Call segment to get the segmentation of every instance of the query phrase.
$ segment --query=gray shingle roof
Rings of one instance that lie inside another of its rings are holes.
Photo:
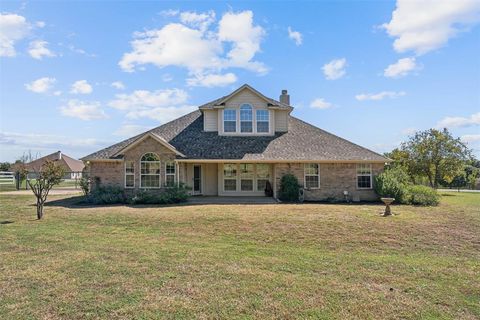
[[[388,161],[388,159],[379,154],[334,135],[294,117],[289,116],[289,132],[277,133],[273,136],[219,136],[217,132],[203,132],[203,116],[201,111],[197,110],[149,131],[163,138],[189,159],[224,159],[263,160],[307,160],[330,161]],[[141,134],[84,157],[82,160],[111,159],[114,154],[143,135]]]

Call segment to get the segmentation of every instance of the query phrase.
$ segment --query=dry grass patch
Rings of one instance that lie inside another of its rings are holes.
[[[382,205],[209,205],[160,207],[146,206],[75,207],[64,201],[45,208],[45,221],[35,221],[34,198],[29,196],[0,196],[0,319],[44,318],[85,319],[110,318],[126,319],[139,318],[191,318],[260,319],[303,318],[322,319],[366,318],[381,319],[412,318],[474,319],[480,317],[480,262],[480,194],[453,194],[443,197],[441,206],[434,208],[396,206],[392,209],[399,215],[389,218],[381,218]]]

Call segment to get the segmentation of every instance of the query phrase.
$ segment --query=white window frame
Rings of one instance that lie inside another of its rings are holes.
[[[373,174],[372,164],[370,163],[357,163],[356,168],[356,188],[360,190],[369,190],[373,189]],[[370,187],[359,187],[358,178],[360,176],[369,176],[370,182]],[[359,168],[364,169],[366,165],[367,166],[369,167],[369,174],[361,173],[359,173]]]
[[[254,185],[255,183],[255,187],[254,191],[259,192],[264,192],[264,189],[260,190],[258,190],[258,181],[261,180],[265,180],[269,182],[270,182],[271,176],[271,165],[262,163],[259,163],[255,164],[255,180]],[[268,168],[267,177],[268,178],[262,178],[264,177],[259,178],[258,171],[258,166],[260,165],[264,165]]]
[[[240,105],[239,110],[239,117],[240,125],[239,132],[243,134],[251,134],[255,133],[254,126],[254,109],[252,105],[248,103],[244,103]],[[251,115],[251,119],[249,120],[242,120],[242,108],[244,107],[248,107]],[[247,123],[251,123],[251,131],[242,131],[242,124],[243,122]]]
[[[237,165],[237,166],[239,174],[239,191],[242,192],[255,192],[256,184],[256,164],[250,163],[241,163]],[[252,168],[251,174],[251,178],[248,178],[242,177],[242,165],[251,166]],[[250,190],[242,190],[242,180],[251,181],[252,183],[252,189]]]
[[[124,166],[124,188],[128,189],[132,189],[135,188],[135,161],[125,161]],[[127,186],[127,176],[133,176],[133,186]],[[133,173],[127,173],[127,163],[132,163],[133,165]]]
[[[146,154],[150,154],[151,153],[157,156],[158,159],[161,159],[160,158],[156,153],[152,152],[145,152],[140,159],[140,187],[142,189],[157,189],[161,188],[162,184],[161,179],[161,162],[160,160],[156,161],[143,161],[141,160]],[[144,163],[158,163],[160,172],[157,174],[142,174],[142,164]],[[158,176],[159,178],[159,183],[158,187],[156,186],[152,187],[148,187],[142,186],[142,176]]]
[[[320,179],[320,164],[318,163],[305,163],[304,166],[304,188],[309,190],[314,189],[320,189],[321,184]],[[318,177],[318,186],[316,187],[307,187],[306,181],[306,177],[308,176],[314,176]],[[306,170],[308,165],[317,165],[318,171],[318,173],[316,174],[307,174],[307,170]]]
[[[222,188],[224,192],[238,192],[239,190],[239,171],[238,164],[227,163],[223,163],[222,168],[222,175],[223,179]],[[225,166],[228,165],[233,165],[235,168],[235,177],[226,177],[225,174]],[[225,187],[225,180],[235,180],[235,190],[226,190]]]
[[[177,172],[176,167],[176,163],[173,161],[166,161],[165,164],[164,168],[165,172],[165,187],[171,187],[175,186],[176,182],[177,182],[176,173]],[[171,185],[167,185],[167,177],[169,176],[173,176],[173,184]],[[172,164],[174,169],[173,173],[168,173],[167,168],[167,166],[170,164]]]
[[[270,132],[270,114],[269,110],[261,109],[256,109],[255,112],[255,132],[258,133],[262,134],[266,134]],[[264,132],[259,132],[258,129],[258,123],[260,122],[266,122],[268,126],[268,130]],[[265,111],[267,115],[267,120],[258,120],[258,113]]]
[[[229,134],[237,133],[238,131],[238,123],[237,118],[238,120],[237,110],[235,109],[224,109],[223,112],[223,132]],[[225,128],[225,122],[234,122],[235,124],[235,131],[226,131]],[[225,116],[226,111],[233,111],[233,112],[235,116],[235,120],[225,120]]]

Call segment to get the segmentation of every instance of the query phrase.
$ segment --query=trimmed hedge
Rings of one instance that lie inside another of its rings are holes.
[[[286,202],[298,202],[299,198],[299,194],[300,186],[298,180],[294,175],[290,174],[285,174],[287,175],[282,176],[280,183],[279,195],[279,199]]]
[[[437,206],[440,201],[440,197],[435,189],[426,186],[420,185],[412,185],[408,187],[408,191],[410,195],[409,198],[409,203],[414,205],[427,206]]]

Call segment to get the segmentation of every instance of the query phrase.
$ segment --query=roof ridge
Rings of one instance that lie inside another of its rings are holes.
[[[313,129],[319,130],[329,135],[342,140],[348,143],[356,146],[362,149],[366,150],[384,158],[388,160],[388,158],[383,155],[368,148],[362,146],[337,135],[320,128],[312,124],[305,121],[294,116],[290,116],[291,118],[301,122],[309,126],[315,128]]]

